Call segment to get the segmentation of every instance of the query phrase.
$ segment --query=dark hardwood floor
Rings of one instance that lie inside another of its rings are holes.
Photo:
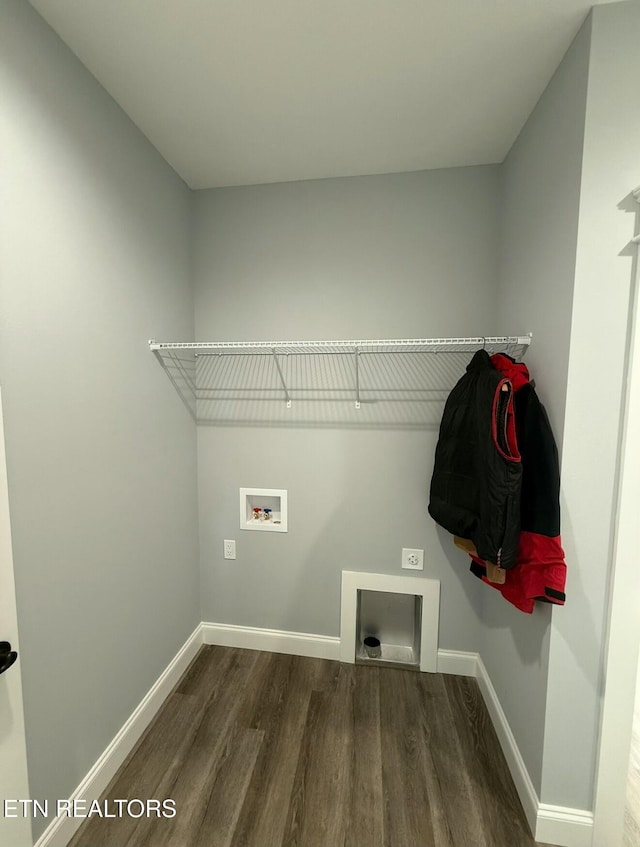
[[[475,680],[463,677],[348,665],[325,660],[208,646],[204,646],[105,793],[104,799],[175,800],[176,817],[88,818],[68,847],[536,847]]]

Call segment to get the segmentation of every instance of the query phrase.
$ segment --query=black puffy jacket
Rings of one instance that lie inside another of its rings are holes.
[[[464,375],[458,382],[447,399],[441,423],[430,490],[429,512],[435,521],[454,535],[473,541],[480,558],[506,569],[515,566],[520,526],[520,496],[522,467],[516,441],[513,408],[513,388],[511,382],[494,367],[487,352],[481,349],[475,353]]]

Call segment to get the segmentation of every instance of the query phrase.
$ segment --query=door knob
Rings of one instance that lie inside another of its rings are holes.
[[[18,655],[16,651],[12,651],[10,642],[6,641],[0,641],[0,674],[4,673],[7,670],[15,663]]]

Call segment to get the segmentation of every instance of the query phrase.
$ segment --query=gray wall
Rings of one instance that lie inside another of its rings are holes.
[[[193,424],[146,345],[148,337],[191,337],[194,317],[189,282],[189,192],[139,132],[26,2],[2,0],[0,10],[1,190],[4,212],[0,221],[0,375],[4,399],[9,482],[31,789],[34,797],[52,800],[69,796],[199,621],[195,437]]]
[[[628,245],[637,221],[637,206],[629,194],[640,182],[640,59],[637,48],[640,32],[640,3],[634,2],[595,7],[593,14],[574,289],[563,445],[564,542],[570,569],[569,604],[552,617],[546,712],[542,801],[591,809],[603,680],[601,666],[604,648],[616,502],[621,408],[633,264],[637,248]]]
[[[503,166],[503,233],[499,291],[502,317],[526,313],[535,340],[527,359],[551,419],[562,456],[562,534],[568,567],[567,604],[564,608],[538,609],[529,620],[488,595],[483,608],[484,635],[481,652],[542,803],[583,809],[592,809],[603,679],[602,664],[606,634],[610,566],[614,537],[621,408],[635,248],[628,246],[638,214],[629,192],[639,183],[638,154],[640,147],[640,59],[635,48],[640,32],[640,4],[633,2],[596,7],[574,42]]]
[[[575,265],[590,36],[589,20],[575,39],[502,166],[502,232],[498,303],[498,313],[504,325],[514,325],[523,320],[535,338],[526,359],[551,421],[557,443],[562,446]],[[538,794],[541,790],[551,608],[538,603],[532,616],[524,615],[487,587],[483,611],[482,656]],[[578,600],[569,582],[569,607],[555,611],[558,616],[566,615]],[[569,557],[572,572],[576,565]]]
[[[199,620],[337,635],[341,569],[398,573],[401,546],[425,548],[425,574],[442,580],[440,647],[481,652],[541,799],[552,804],[591,809],[596,752],[624,356],[635,207],[627,197],[638,181],[640,4],[600,6],[578,36],[502,168],[488,167],[214,190],[196,194],[192,228],[189,192],[117,107],[26,3],[0,0],[1,189],[8,213],[0,222],[0,377],[3,387],[31,786],[34,797],[55,799],[71,792]],[[425,515],[436,431],[398,416],[343,419],[329,414],[322,426],[291,426],[267,416],[259,402],[241,419],[198,430],[201,593],[198,609],[196,467],[193,424],[146,346],[146,338],[190,338],[194,332],[189,273],[192,234],[197,338],[228,340],[282,338],[417,337],[534,331],[534,344],[527,357],[550,415],[563,456],[563,535],[569,567],[568,605],[525,617],[468,574],[466,560]],[[286,487],[290,497],[289,534],[243,533],[238,528],[238,487]],[[222,538],[237,538],[238,559],[222,559]],[[61,644],[66,663],[51,658]]]
[[[495,320],[498,229],[498,168],[474,168],[212,190],[196,193],[195,240],[196,330],[198,340],[380,338],[487,334],[518,331],[527,325],[521,318],[516,326],[498,327]],[[400,574],[401,547],[425,548],[425,574],[442,580],[440,647],[456,649],[478,649],[478,600],[484,587],[469,574],[466,560],[427,515],[428,490],[437,433],[434,428],[394,425],[359,427],[354,409],[351,423],[303,427],[271,426],[256,413],[248,425],[198,428],[202,607],[203,620],[332,635],[339,633],[340,572],[346,569]],[[240,486],[288,489],[290,531],[286,534],[239,531],[238,490]],[[223,538],[237,539],[237,561],[222,559]]]

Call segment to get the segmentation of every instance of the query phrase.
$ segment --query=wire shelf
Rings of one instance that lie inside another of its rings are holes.
[[[201,355],[276,354],[280,355],[295,354],[325,354],[351,352],[459,352],[484,347],[491,352],[499,352],[506,348],[519,350],[522,354],[531,341],[531,335],[518,336],[414,339],[303,341],[253,341],[231,342],[163,342],[149,341],[150,349],[154,352],[173,350],[184,350],[194,352],[196,356]]]
[[[197,423],[253,423],[260,422],[315,425],[336,423],[370,426],[438,426],[444,402],[476,350],[484,348],[490,353],[503,352],[517,360],[523,357],[531,341],[531,335],[518,336],[462,337],[420,339],[361,339],[317,341],[165,342],[150,341],[149,346]],[[357,417],[336,412],[336,406],[344,407],[344,400],[358,411]]]

